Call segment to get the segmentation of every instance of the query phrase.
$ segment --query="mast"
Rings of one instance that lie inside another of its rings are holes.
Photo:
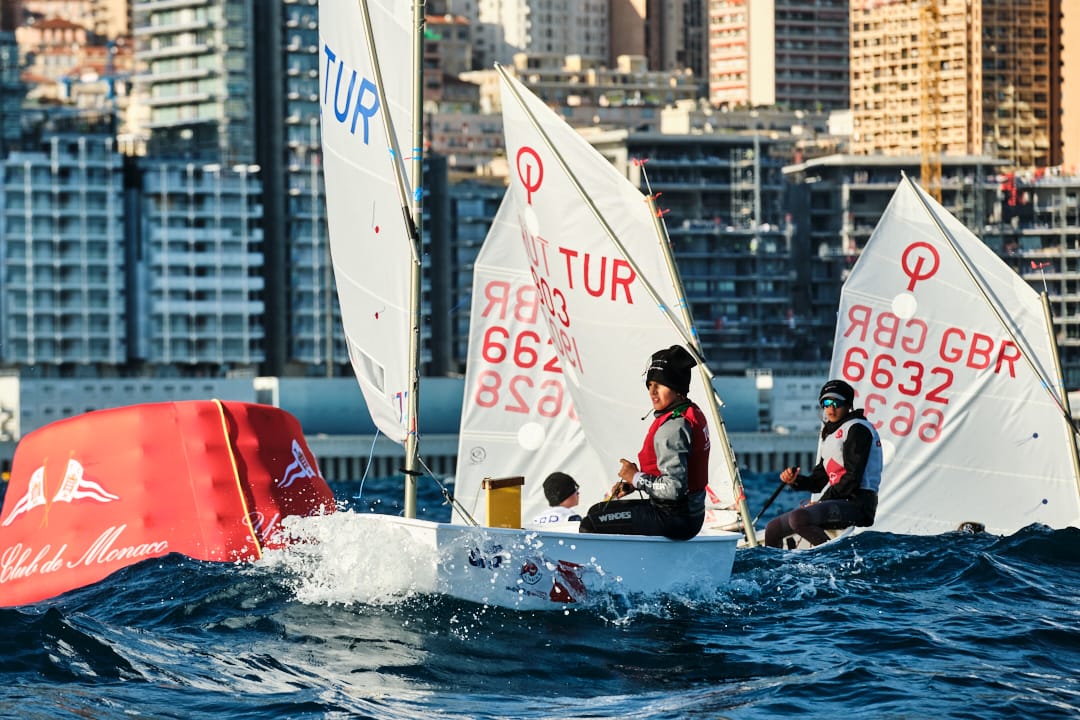
[[[418,424],[421,320],[422,240],[423,135],[423,53],[425,18],[425,0],[413,0],[413,23],[414,27],[412,65],[414,76],[411,158],[413,185],[410,201],[410,227],[414,248],[410,284],[411,329],[409,342],[410,384],[406,400],[408,431],[405,443],[404,516],[408,518],[416,517],[419,442],[417,428]]]
[[[744,526],[744,531],[749,547],[757,547],[758,543],[749,510],[739,470],[720,410],[716,391],[712,383],[714,377],[704,361],[700,344],[700,340],[695,328],[680,273],[674,260],[669,236],[661,213],[655,205],[655,196],[648,184],[647,176],[642,165],[642,173],[645,178],[648,191],[647,202],[653,217],[653,221],[673,286],[676,292],[684,325],[689,331],[689,342],[693,346],[692,351],[698,360],[698,370],[704,385],[710,416],[718,435],[731,474],[734,494],[739,514]]]

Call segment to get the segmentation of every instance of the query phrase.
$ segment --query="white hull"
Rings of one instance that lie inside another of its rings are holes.
[[[443,594],[467,601],[519,610],[561,610],[609,596],[643,595],[647,596],[681,591],[706,592],[720,588],[729,581],[741,533],[710,530],[687,542],[678,542],[659,537],[602,535],[468,526],[374,514],[358,516],[372,532],[363,534],[385,540],[384,547],[408,548],[407,555],[412,558],[412,591],[428,594]]]

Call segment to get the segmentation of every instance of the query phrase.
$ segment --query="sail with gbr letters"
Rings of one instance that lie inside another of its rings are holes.
[[[1076,444],[1048,317],[1037,293],[970,231],[908,178],[904,177],[842,289],[830,376],[845,379],[857,389],[856,407],[862,407],[881,435],[885,463],[874,530],[908,534],[935,534],[959,529],[970,522],[997,534],[1010,534],[1034,522],[1057,528],[1080,525]]]

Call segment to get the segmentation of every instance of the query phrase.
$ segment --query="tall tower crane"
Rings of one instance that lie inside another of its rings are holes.
[[[939,35],[940,11],[938,0],[923,0],[919,10],[919,89],[920,93],[919,132],[921,155],[920,179],[924,189],[937,201],[941,202],[941,153],[940,132],[941,126],[940,51]]]

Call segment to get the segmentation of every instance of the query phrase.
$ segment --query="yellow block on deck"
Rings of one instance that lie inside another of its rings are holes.
[[[487,491],[486,498],[487,523],[489,527],[521,528],[521,489],[524,483],[524,478],[520,476],[501,478],[485,478],[482,482],[482,488]]]

